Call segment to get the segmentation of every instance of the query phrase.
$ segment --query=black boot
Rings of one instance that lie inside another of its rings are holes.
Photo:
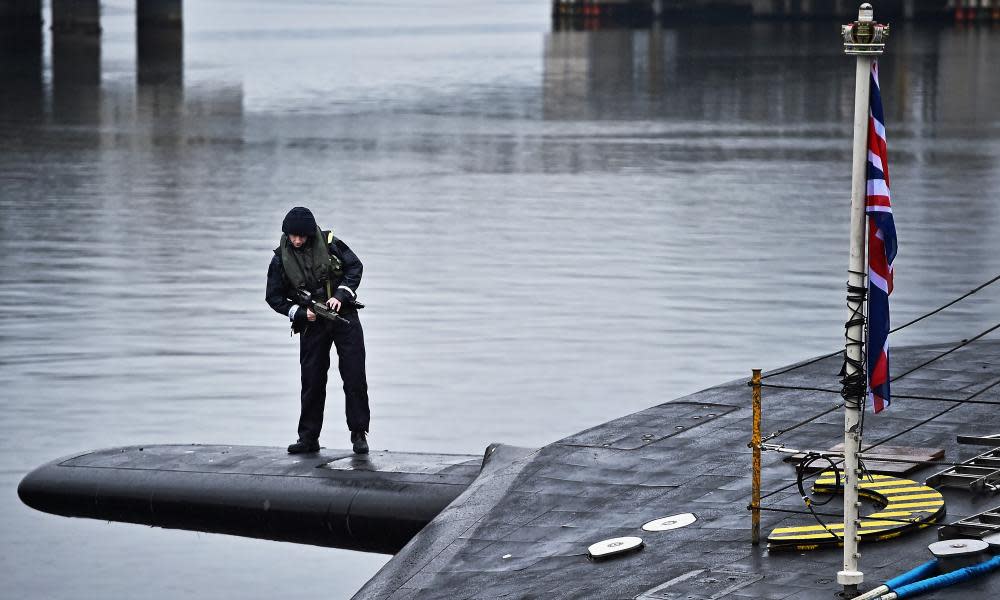
[[[318,452],[320,448],[318,441],[306,441],[300,440],[288,446],[287,452],[291,454]]]
[[[366,432],[363,431],[351,432],[351,441],[353,445],[353,451],[357,454],[365,454],[369,453],[369,447],[366,438]]]

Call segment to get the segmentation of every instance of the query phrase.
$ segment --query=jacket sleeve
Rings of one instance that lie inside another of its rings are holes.
[[[355,253],[341,240],[335,238],[329,249],[340,257],[342,262],[343,276],[332,296],[343,302],[357,300],[357,290],[361,283],[363,268],[362,263]]]
[[[268,268],[265,300],[275,311],[292,319],[298,306],[286,298],[286,293],[283,269],[280,258],[275,254],[272,259]]]

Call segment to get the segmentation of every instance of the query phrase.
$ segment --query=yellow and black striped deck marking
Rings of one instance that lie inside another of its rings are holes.
[[[914,481],[886,475],[871,475],[859,484],[859,495],[874,502],[880,509],[876,512],[861,518],[859,524],[859,536],[861,542],[878,541],[892,539],[910,531],[927,528],[945,515],[945,504],[943,496],[936,490]],[[768,538],[768,548],[772,550],[809,550],[842,545],[843,523],[828,523],[826,527],[819,524],[789,527],[780,527],[773,529]],[[812,492],[832,494],[840,491],[833,471],[826,471],[814,483]]]

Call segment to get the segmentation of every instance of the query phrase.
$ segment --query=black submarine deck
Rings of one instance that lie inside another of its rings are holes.
[[[332,449],[307,457],[290,457],[278,448],[215,446],[159,446],[118,448],[58,459],[25,477],[18,492],[26,503],[46,512],[397,554],[354,596],[358,600],[499,598],[687,600],[803,600],[836,598],[842,550],[836,546],[807,551],[769,551],[765,540],[773,527],[816,525],[810,515],[765,511],[762,515],[760,547],[750,544],[751,391],[740,379],[600,425],[536,450],[491,445],[485,457],[381,452],[363,458]],[[958,443],[957,436],[986,436],[1000,432],[1000,341],[982,339],[960,346],[949,344],[893,349],[895,400],[886,412],[865,417],[865,446],[885,440],[887,445],[943,449],[942,462],[961,462],[987,449]],[[763,433],[788,429],[822,413],[774,440],[792,448],[826,450],[843,440],[839,387],[840,355],[773,371],[765,384],[814,389],[764,388]],[[861,545],[865,590],[930,559],[926,545],[938,539],[938,526],[997,507],[1000,495],[944,488],[945,513],[934,527],[914,528],[895,539]],[[762,461],[764,508],[804,511],[787,455],[765,451]],[[920,597],[932,599],[1000,598],[1000,572]],[[589,544],[621,536],[641,536],[645,545],[637,552],[601,561],[587,558]],[[641,530],[646,521],[691,512],[698,519],[688,526],[658,533]],[[920,482],[945,467],[924,465],[901,477]],[[820,511],[840,512],[835,502]]]
[[[556,442],[491,473],[484,473],[400,552],[354,598],[360,600],[497,598],[698,600],[733,599],[778,600],[831,600],[842,589],[836,582],[843,551],[837,547],[800,552],[773,552],[751,545],[749,505],[751,489],[751,391],[742,379],[626,416]],[[984,451],[983,447],[959,445],[955,436],[1000,434],[1000,342],[979,340],[947,354],[956,344],[893,349],[893,372],[901,374],[928,363],[893,383],[894,403],[886,412],[866,416],[865,445],[897,435],[889,444],[944,449],[944,461],[960,462]],[[938,539],[937,525],[861,546],[866,590],[931,559],[926,545]],[[763,392],[763,432],[786,429],[841,402],[838,394],[829,392],[766,388]],[[792,466],[783,461],[787,455],[767,451],[763,457],[763,494],[779,491],[762,502],[767,507],[803,511]],[[843,413],[835,410],[774,440],[791,447],[826,450],[843,439]],[[839,354],[764,380],[769,384],[838,390]],[[943,488],[948,523],[1000,505],[1000,496]],[[920,597],[940,599],[1000,598],[1000,572]],[[640,551],[599,562],[587,559],[588,544],[621,536],[641,536],[645,545]],[[663,532],[645,532],[640,527],[652,519],[690,512],[698,517],[690,526]],[[817,524],[809,515],[763,512],[762,539],[773,527]],[[930,465],[903,476],[920,482],[943,467]],[[973,398],[982,404],[906,398]],[[949,409],[927,423],[920,422]]]

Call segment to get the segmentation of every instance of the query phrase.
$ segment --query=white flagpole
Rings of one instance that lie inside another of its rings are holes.
[[[861,443],[860,421],[867,397],[867,386],[864,380],[863,352],[864,334],[864,303],[862,290],[866,290],[865,212],[867,173],[867,135],[869,115],[870,72],[874,57],[882,53],[889,27],[875,24],[871,4],[861,4],[857,21],[842,28],[846,54],[857,56],[851,200],[850,252],[848,287],[848,319],[845,348],[846,357],[844,439],[844,510],[843,569],[837,573],[837,580],[844,588],[844,596],[851,599],[858,594],[858,587],[865,579],[859,565],[860,555],[858,548],[859,497],[858,492],[858,455]]]

